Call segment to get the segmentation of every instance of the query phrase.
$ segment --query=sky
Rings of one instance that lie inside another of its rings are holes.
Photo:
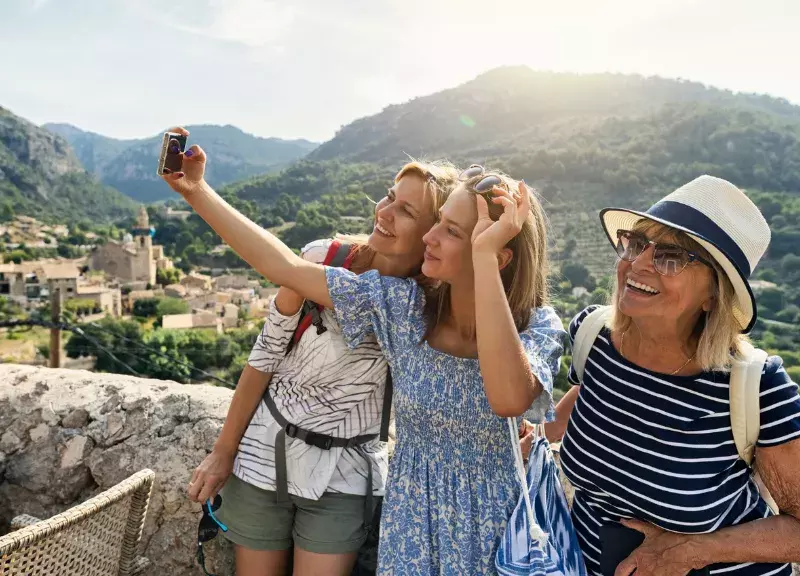
[[[175,124],[232,124],[258,136],[328,140],[342,126],[394,104],[461,84],[496,66],[525,64],[535,69],[572,72],[618,72],[688,79],[737,91],[767,93],[800,104],[800,39],[800,0],[285,0],[278,2],[263,0],[0,0],[0,105],[35,123],[63,122],[116,138],[144,138]]]

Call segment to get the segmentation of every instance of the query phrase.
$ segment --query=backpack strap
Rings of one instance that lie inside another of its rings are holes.
[[[734,439],[739,456],[751,467],[753,461],[755,448],[760,433],[760,387],[761,377],[767,357],[767,352],[755,348],[748,342],[741,345],[742,358],[734,359],[730,376],[730,408],[731,422]]]
[[[733,436],[739,457],[752,469],[752,476],[761,496],[774,514],[779,514],[778,507],[762,480],[754,462],[755,450],[760,431],[760,388],[761,378],[768,353],[755,347],[745,341],[740,346],[743,357],[734,359],[730,374],[729,387],[730,417]]]
[[[387,366],[387,373],[385,385],[384,399],[382,409],[382,417],[379,438],[381,442],[388,442],[391,412],[393,389],[393,383],[391,371]]]
[[[325,260],[322,264],[332,267],[339,267],[347,269],[350,269],[354,254],[349,243],[341,242],[335,239],[331,244]]]
[[[288,345],[286,353],[288,354],[300,339],[303,334],[312,324],[316,327],[318,335],[323,333],[328,329],[322,324],[321,312],[324,308],[309,300],[306,300],[303,305],[298,325],[293,336]],[[326,266],[339,267],[350,269],[354,255],[351,244],[334,239],[331,243],[322,264]]]
[[[572,366],[575,370],[579,380],[582,381],[586,361],[597,337],[611,315],[612,311],[611,306],[601,306],[587,315],[581,323],[573,340],[572,353]]]

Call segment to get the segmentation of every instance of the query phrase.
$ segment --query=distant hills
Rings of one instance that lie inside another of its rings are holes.
[[[459,164],[486,163],[537,186],[552,223],[553,252],[557,259],[586,262],[595,274],[607,274],[614,259],[598,224],[597,210],[612,205],[644,208],[677,186],[705,172],[725,178],[747,189],[800,196],[800,108],[783,99],[751,94],[737,94],[693,82],[611,74],[580,75],[538,72],[522,66],[494,69],[461,86],[385,108],[381,113],[351,122],[280,178],[256,178],[230,186],[227,190],[265,211],[283,194],[298,188],[327,191],[358,163],[364,175],[379,174],[377,166],[385,167],[388,175],[410,157],[449,158]],[[347,194],[381,189],[371,179],[362,183],[351,175]],[[774,227],[775,248],[794,242],[794,229]],[[293,229],[294,237],[306,239],[325,228],[307,231]],[[310,180],[314,185],[303,187],[302,181]]]
[[[209,179],[230,200],[265,227],[294,223],[285,237],[297,249],[305,241],[336,230],[357,228],[352,216],[367,217],[372,209],[365,197],[377,200],[407,157],[449,158],[462,165],[481,161],[525,180],[538,188],[552,223],[553,252],[558,259],[588,262],[596,274],[606,273],[613,260],[596,220],[598,209],[609,204],[643,208],[675,187],[705,172],[723,177],[749,190],[800,197],[800,108],[783,99],[751,94],[737,94],[692,82],[616,74],[581,75],[538,72],[521,66],[493,69],[460,86],[385,108],[382,112],[347,124],[329,141],[317,146],[311,142],[257,138],[231,126],[190,126],[191,141],[201,144],[210,154]],[[64,140],[26,123],[49,147],[39,149],[39,161],[14,159],[37,173],[55,173],[52,164],[79,176],[80,166],[129,196],[145,202],[173,198],[154,173],[160,137],[138,140],[114,140],[67,125],[47,125],[48,129],[63,136]],[[785,255],[800,231],[793,214],[772,206],[769,214],[779,217],[773,229],[774,244]],[[106,189],[106,195],[91,202],[94,212],[118,211],[125,203]],[[36,194],[54,196],[43,175]],[[194,233],[205,235],[209,230],[186,231],[185,245]]]
[[[8,219],[14,214],[24,214],[63,222],[82,220],[101,222],[113,221],[133,215],[135,206],[132,200],[118,191],[100,183],[94,175],[86,172],[66,140],[23,119],[0,107],[0,221]]]
[[[105,184],[113,187],[139,202],[147,203],[170,198],[172,193],[154,173],[162,139],[160,134],[144,139],[120,140],[85,131],[68,124],[46,124],[42,127],[67,139],[77,158],[86,170],[93,173]],[[191,134],[190,143],[200,143],[214,160],[209,164],[207,178],[212,185],[218,186],[276,170],[302,157],[318,145],[306,140],[284,140],[276,138],[263,138],[248,134],[233,126],[196,125],[187,127]]]
[[[800,121],[800,108],[785,100],[760,95],[738,94],[692,82],[614,74],[574,74],[541,72],[525,67],[501,67],[487,72],[459,86],[401,104],[388,106],[378,114],[356,120],[340,129],[334,138],[318,147],[308,158],[314,160],[334,159],[386,163],[402,162],[407,154],[415,156],[460,158],[466,160],[500,157],[511,149],[522,148],[542,149],[558,144],[574,135],[587,135],[603,121],[614,118],[643,119],[660,112],[664,106],[703,105],[709,108],[744,107],[756,113]]]

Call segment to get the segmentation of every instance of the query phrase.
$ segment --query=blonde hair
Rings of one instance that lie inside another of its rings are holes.
[[[404,165],[395,175],[394,182],[399,182],[405,175],[417,175],[424,180],[424,191],[429,192],[432,198],[432,216],[437,219],[440,210],[458,180],[460,172],[455,165],[446,160],[427,161],[411,158],[409,162]],[[368,234],[337,234],[336,239],[353,245],[354,257],[358,257],[364,254],[368,254],[363,260],[371,263],[375,255],[375,251],[368,244]],[[425,278],[417,277],[423,285],[429,284]]]
[[[669,242],[696,253],[713,264],[714,285],[712,289],[714,305],[710,311],[702,314],[694,328],[693,334],[698,340],[695,360],[703,371],[729,371],[733,358],[741,353],[740,343],[747,341],[747,337],[740,332],[740,327],[731,312],[736,296],[734,288],[727,275],[712,256],[699,243],[683,232],[650,220],[642,220],[634,226],[634,231],[645,234],[651,239],[657,241],[669,235]],[[610,300],[613,312],[609,324],[612,331],[623,333],[628,330],[632,322],[631,318],[621,313],[617,305],[621,290],[615,275],[613,291]]]
[[[510,308],[517,330],[522,331],[529,322],[532,309],[548,304],[549,297],[547,280],[549,271],[549,261],[547,247],[547,229],[548,225],[544,211],[535,191],[531,190],[531,209],[519,233],[505,245],[514,253],[511,261],[500,271],[501,277]],[[450,285],[442,282],[427,290],[426,315],[429,334],[435,325],[446,319],[450,311]],[[502,173],[494,171],[487,172],[461,183],[469,192],[487,197],[487,194],[476,191],[474,187],[488,174],[499,176],[510,191],[518,190],[519,182]],[[488,202],[490,218],[494,221],[498,220],[503,212],[501,205]]]
[[[460,172],[456,166],[446,160],[427,161],[410,158],[410,161],[399,170],[394,179],[395,183],[399,182],[405,175],[414,174],[420,176],[425,182],[425,191],[430,193],[433,200],[432,205],[433,217],[438,220],[439,212],[450,193],[458,183],[458,177]]]

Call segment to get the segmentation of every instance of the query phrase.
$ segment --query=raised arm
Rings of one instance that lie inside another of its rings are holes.
[[[509,417],[522,415],[543,390],[542,386],[533,373],[509,306],[498,267],[498,258],[507,260],[510,252],[504,247],[520,230],[530,208],[528,189],[520,182],[519,200],[504,190],[496,189],[497,196],[493,201],[504,204],[505,212],[498,221],[491,221],[486,200],[477,195],[478,221],[473,232],[472,246],[475,292],[477,346],[481,372],[488,401],[493,411],[500,416]]]
[[[257,271],[276,284],[290,288],[302,296],[327,307],[333,306],[329,295],[323,266],[305,261],[275,236],[248,219],[218,195],[204,179],[206,156],[200,146],[194,145],[183,155],[181,172],[164,175],[164,180],[189,203],[198,215],[205,220],[234,251]],[[188,135],[187,130],[173,127],[170,131]]]

